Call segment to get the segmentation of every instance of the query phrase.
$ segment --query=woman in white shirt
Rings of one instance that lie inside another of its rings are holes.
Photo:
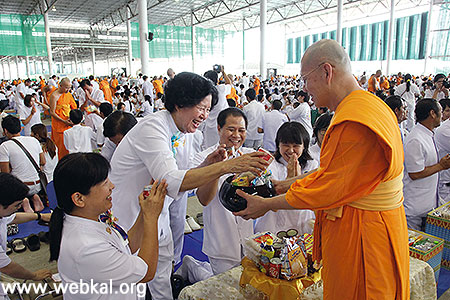
[[[416,99],[420,94],[419,88],[412,82],[412,77],[410,74],[406,74],[403,83],[396,87],[394,94],[399,96],[404,99],[407,105],[407,111],[406,130],[411,131],[414,125],[414,114]]]
[[[141,107],[137,110],[137,114],[139,114],[140,113],[142,117],[144,117],[148,115],[153,113],[153,106],[151,100],[152,102],[150,95],[146,95],[145,94],[143,104],[142,102]]]
[[[163,206],[167,185],[164,181],[154,183],[149,195],[145,197],[144,192],[139,195],[139,202],[141,210],[135,224],[127,233],[118,225],[110,210],[112,203],[111,194],[114,186],[108,178],[108,174],[110,167],[109,163],[101,154],[91,153],[74,153],[66,156],[59,161],[54,173],[54,184],[58,205],[52,215],[50,227],[50,260],[58,260],[58,268],[63,284],[68,284],[71,288],[64,294],[64,299],[106,299],[136,299],[145,296],[145,284],[135,284],[151,281],[156,271],[158,252],[158,218]],[[85,290],[88,284],[97,286],[96,290]],[[107,292],[97,293],[102,286]],[[139,255],[132,255],[139,250]]]
[[[275,159],[268,168],[272,173],[272,179],[281,181],[287,178],[294,177],[313,171],[319,166],[317,161],[313,159],[309,153],[309,145],[310,141],[309,134],[303,126],[298,122],[286,122],[277,130]],[[292,229],[296,229],[299,234],[312,232],[312,227],[308,224],[310,220],[315,219],[314,213],[310,210],[280,210],[276,212],[270,211],[263,216],[257,219],[255,225],[255,232],[259,232],[270,231],[275,234],[280,231]]]
[[[49,182],[53,181],[53,172],[58,162],[58,150],[54,142],[48,137],[48,133],[45,125],[41,124],[36,124],[31,127],[31,136],[37,139],[40,143],[42,147],[44,154],[46,163],[43,167],[43,170],[46,175],[48,183]]]

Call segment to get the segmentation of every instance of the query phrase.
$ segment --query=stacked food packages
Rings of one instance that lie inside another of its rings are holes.
[[[237,186],[243,187],[258,186],[267,184],[270,182],[271,172],[266,170],[257,176],[250,172],[246,172],[236,175],[233,179],[231,183],[232,185]],[[258,151],[259,152],[265,153],[265,156],[262,156],[263,159],[269,162],[269,165],[273,161],[274,157],[268,151],[263,149],[264,148],[259,148]],[[227,150],[227,155],[231,155],[234,156],[234,147],[232,147],[231,150]]]
[[[270,232],[260,233],[254,235],[246,239],[245,248],[246,256],[253,260],[258,266],[260,271],[271,277],[292,280],[318,272],[319,266],[315,264],[312,259],[312,246],[313,240],[312,235],[308,234],[298,235],[297,230],[292,229],[287,231],[280,231],[275,235]]]

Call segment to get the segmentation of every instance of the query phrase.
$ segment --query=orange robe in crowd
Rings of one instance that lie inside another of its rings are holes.
[[[255,78],[254,83],[254,88],[256,92],[256,96],[257,95],[259,94],[260,84],[260,80],[257,78]]]
[[[39,83],[41,91],[43,91],[44,88],[46,84],[45,85],[45,80],[43,79],[41,79],[40,83]]]
[[[43,100],[44,104],[45,104],[49,106],[49,101],[51,94],[57,89],[52,85],[50,85],[50,89],[47,93],[46,91],[46,97],[43,98],[44,102]],[[45,115],[49,116],[50,114],[48,110],[46,110],[44,111],[44,115]]]
[[[117,87],[119,83],[118,82],[117,78],[114,78],[111,82],[112,93],[114,96],[117,91]]]
[[[233,99],[235,102],[238,101],[239,97],[236,92],[236,89],[233,87],[231,87],[231,91],[230,94],[229,94],[225,97],[228,99]]]
[[[163,84],[162,80],[156,79],[157,80],[153,80],[152,83],[153,84],[156,95],[159,93],[164,94],[163,85]]]
[[[385,91],[389,90],[390,87],[389,82],[386,78],[380,85],[380,88]]]
[[[108,101],[111,104],[113,104],[112,97],[112,95],[110,87],[108,81],[105,79],[99,83],[99,88],[104,94],[104,99]]]
[[[296,208],[316,210],[316,222],[314,230],[314,246],[313,255],[315,260],[323,259],[322,275],[324,287],[324,299],[409,299],[409,260],[408,235],[403,203],[402,183],[403,165],[403,148],[396,118],[390,109],[377,97],[365,91],[354,91],[341,101],[337,109],[322,144],[320,166],[318,170],[305,178],[294,183],[286,195],[287,203]]]
[[[52,139],[58,148],[58,158],[60,159],[67,155],[68,151],[64,145],[64,131],[71,127],[53,117],[52,118],[52,126],[51,135]],[[76,109],[77,107],[76,103],[71,93],[66,93],[61,95],[56,104],[55,113],[60,117],[65,120],[69,119],[69,114],[71,109]]]
[[[376,92],[377,88],[374,84],[373,81],[374,77],[375,79],[379,84],[379,78],[375,77],[375,75],[373,75],[369,78],[368,85],[368,91],[374,93]]]

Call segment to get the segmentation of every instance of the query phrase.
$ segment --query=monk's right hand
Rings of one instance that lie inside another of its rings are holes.
[[[242,197],[247,200],[247,208],[241,211],[232,213],[236,216],[240,216],[246,220],[258,218],[266,214],[270,209],[266,202],[272,198],[264,198],[260,196],[247,194],[241,190],[236,190],[236,194]]]

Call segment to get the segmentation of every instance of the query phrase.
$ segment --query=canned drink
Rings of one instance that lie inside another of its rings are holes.
[[[280,257],[281,255],[282,249],[284,248],[284,244],[280,242],[275,242],[273,245],[273,247],[275,251],[274,257]]]
[[[270,262],[269,258],[265,256],[261,256],[260,259],[260,271],[265,274],[269,274],[268,273]]]
[[[143,191],[143,195],[146,199],[150,194],[150,192],[152,188],[152,185],[148,185],[144,187]]]
[[[236,150],[234,146],[227,148],[226,149],[227,156],[228,158],[232,158],[236,157]]]
[[[280,231],[277,233],[277,237],[281,239],[288,237],[287,236],[287,232],[285,231]]]
[[[293,237],[297,236],[298,232],[296,229],[289,229],[287,232],[287,237]]]
[[[258,148],[257,152],[261,152],[267,154],[264,156],[261,157],[268,162],[270,165],[274,159],[273,155],[268,151],[262,148]]]
[[[279,278],[280,277],[281,265],[282,265],[281,260],[280,258],[273,258],[270,260],[268,276],[275,278]]]

